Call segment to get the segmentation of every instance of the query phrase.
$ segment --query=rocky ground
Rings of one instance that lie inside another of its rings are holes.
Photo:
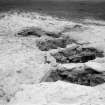
[[[85,20],[81,22],[73,22],[63,19],[59,19],[54,17],[43,15],[37,13],[11,12],[6,13],[2,13],[0,17],[1,17],[0,22],[0,105],[104,105],[105,101],[105,93],[104,95],[105,87],[105,29],[105,22],[101,21],[89,20]]]

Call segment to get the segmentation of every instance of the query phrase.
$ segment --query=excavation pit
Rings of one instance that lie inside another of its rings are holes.
[[[76,72],[76,69],[75,71],[67,70],[61,71],[63,70],[55,70],[51,71],[49,75],[46,77],[45,77],[44,81],[47,82],[55,82],[59,80],[72,83],[81,85],[90,86],[92,87],[95,86],[99,85],[105,82],[105,75],[104,75],[101,73],[95,71],[95,70],[88,68],[87,70],[86,68],[84,72]]]

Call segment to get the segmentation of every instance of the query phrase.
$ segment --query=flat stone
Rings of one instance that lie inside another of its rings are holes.
[[[86,62],[85,64],[87,68],[89,68],[93,69],[98,72],[105,72],[105,66],[103,67],[104,66],[100,63],[94,62],[88,61],[90,62]]]
[[[58,69],[63,70],[63,71],[66,70],[71,70],[72,72],[73,68],[75,70],[76,69],[81,71],[85,71],[83,70],[84,68],[84,64],[82,63],[69,63],[65,64],[60,64],[58,65]],[[80,69],[79,70],[79,68],[80,68]]]

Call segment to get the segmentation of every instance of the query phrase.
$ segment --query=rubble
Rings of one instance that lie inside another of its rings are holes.
[[[88,61],[96,59],[96,57],[104,57],[103,52],[102,51],[98,51],[97,49],[90,47],[91,48],[78,47],[78,45],[76,49],[75,47],[71,49],[72,48],[67,48],[64,50],[58,52],[54,54],[51,54],[56,60],[58,63],[81,63],[88,62]]]
[[[74,40],[69,38],[70,37],[60,37],[62,38],[53,39],[49,39],[41,40],[37,42],[37,47],[42,51],[48,51],[52,49],[63,48],[64,48],[68,45],[76,42]]]

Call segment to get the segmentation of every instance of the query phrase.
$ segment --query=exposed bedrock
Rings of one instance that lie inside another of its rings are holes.
[[[87,61],[96,59],[98,57],[104,57],[103,52],[96,49],[92,47],[77,47],[79,46],[72,48],[66,48],[63,50],[56,52],[58,53],[53,53],[52,55],[56,60],[58,63],[82,63],[87,62]]]
[[[58,82],[43,83],[30,85],[29,83],[29,85],[23,84],[21,88],[22,88],[22,90],[16,93],[16,94],[9,104],[7,105],[104,105],[104,98],[101,98],[102,94],[98,89],[90,87],[82,86],[74,84],[64,82],[60,81],[56,81]],[[104,94],[103,97],[105,96]]]

